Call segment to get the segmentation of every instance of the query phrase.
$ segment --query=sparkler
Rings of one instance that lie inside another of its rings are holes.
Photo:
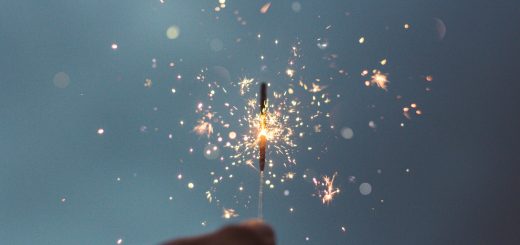
[[[264,83],[261,84],[260,99],[260,119],[261,119],[260,123],[259,146],[260,155],[259,162],[260,171],[263,172],[265,167],[265,156],[266,152],[267,136],[267,129],[266,125],[267,121],[266,111],[267,99],[267,85]]]
[[[259,145],[259,154],[260,152],[259,161],[260,174],[259,183],[259,195],[258,214],[258,218],[261,219],[263,218],[263,184],[265,163],[265,159],[267,144],[267,124],[266,126],[267,120],[267,85],[262,82],[260,92],[260,122]]]

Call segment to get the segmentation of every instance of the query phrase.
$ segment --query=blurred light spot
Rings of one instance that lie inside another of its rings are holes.
[[[372,188],[371,184],[367,183],[363,183],[359,186],[359,190],[362,195],[368,195],[372,192]]]
[[[54,86],[58,88],[64,88],[68,87],[69,83],[70,83],[70,79],[69,75],[64,72],[59,72],[54,75],[53,82]]]
[[[191,181],[189,184],[188,182],[188,187],[189,189],[193,189],[194,187],[194,185]]]
[[[346,127],[341,130],[341,136],[345,139],[352,139],[354,135],[354,133],[352,129],[348,127]]]
[[[293,11],[297,13],[301,11],[302,8],[301,3],[300,3],[296,1],[292,3],[291,8]]]
[[[322,50],[324,50],[328,47],[329,43],[327,39],[318,38],[317,41],[317,47]]]
[[[220,153],[219,149],[216,145],[210,144],[208,144],[204,149],[204,157],[209,160],[217,159],[220,155]]]
[[[369,122],[368,126],[373,129],[375,129],[377,127],[375,122],[373,121],[369,121]]]
[[[442,41],[445,38],[447,29],[445,24],[442,20],[438,18],[434,18],[436,30],[437,32],[437,36],[438,40]]]
[[[113,50],[117,50],[118,48],[118,44],[117,43],[113,43],[112,42],[111,47]]]
[[[230,140],[231,138],[231,140],[235,139],[237,135],[236,132],[232,131],[228,133],[230,134],[228,136]]]
[[[99,135],[103,135],[104,133],[105,132],[103,128],[99,128],[97,131],[98,136]]]
[[[169,27],[166,32],[166,35],[168,39],[176,39],[178,38],[180,34],[180,30],[178,26],[173,25]]]
[[[145,79],[144,87],[149,88],[152,86],[152,80],[147,78],[148,79]]]
[[[295,70],[293,69],[288,68],[286,71],[286,75],[289,77],[293,77],[295,74]]]

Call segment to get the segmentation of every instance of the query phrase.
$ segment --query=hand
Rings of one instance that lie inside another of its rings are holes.
[[[216,245],[240,245],[244,244],[249,245],[275,245],[275,234],[271,227],[260,220],[250,220],[240,224],[227,226],[213,233],[197,237],[179,239],[177,240],[164,243],[163,245],[209,245],[207,244]]]

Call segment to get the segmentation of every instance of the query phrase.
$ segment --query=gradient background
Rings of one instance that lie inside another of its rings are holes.
[[[189,131],[197,118],[193,111],[196,102],[204,99],[204,90],[192,85],[193,75],[203,67],[225,66],[233,80],[243,76],[270,76],[260,71],[261,64],[283,68],[291,44],[299,39],[308,64],[317,77],[327,77],[330,72],[322,59],[323,51],[316,48],[316,38],[326,36],[330,43],[326,52],[339,54],[338,63],[353,75],[327,82],[330,90],[343,94],[333,103],[337,127],[349,126],[354,129],[355,137],[349,141],[338,138],[339,133],[307,138],[305,144],[328,144],[328,151],[317,164],[305,153],[300,154],[299,174],[311,167],[318,175],[339,172],[337,183],[343,191],[328,207],[312,196],[313,186],[301,179],[283,188],[266,191],[264,207],[265,218],[275,229],[281,244],[520,244],[519,193],[519,103],[520,1],[399,1],[377,0],[330,1],[302,0],[299,14],[291,10],[292,1],[275,1],[265,16],[257,11],[266,2],[228,0],[226,8],[218,14],[213,11],[218,1],[143,0],[139,1],[92,0],[4,1],[0,1],[0,244],[114,244],[121,238],[124,244],[155,244],[171,238],[208,232],[228,223],[256,217],[256,206],[240,210],[238,219],[221,219],[221,208],[207,202],[203,194],[210,182],[207,173],[216,165],[199,154],[188,155],[187,147],[201,148],[205,143]],[[384,56],[390,60],[384,70],[390,74],[390,92],[365,88],[358,74],[362,69],[374,67]],[[393,97],[395,93],[404,94],[421,105],[425,114],[398,127],[403,118]],[[235,172],[236,177],[254,186],[257,174],[244,166]],[[62,90],[52,84],[57,72],[66,72],[70,77],[70,85]],[[446,22],[447,34],[443,40],[438,40],[433,17]],[[175,40],[166,39],[165,32],[170,25],[179,25],[182,34]],[[367,181],[373,185],[372,195],[360,196],[357,185]],[[208,44],[216,37],[223,41],[224,49],[215,53]],[[424,93],[424,84],[419,77],[433,74],[430,93]],[[142,86],[146,78],[165,81],[148,90]],[[378,131],[371,130],[366,123],[385,115],[385,122],[378,122]],[[182,59],[174,70],[167,69],[165,61]],[[249,22],[244,26],[237,24],[234,9]],[[365,46],[356,43],[360,36],[368,37]],[[190,179],[197,185],[189,191],[185,185]],[[358,177],[359,183],[347,183],[350,175]],[[152,58],[158,59],[159,68],[151,69]],[[185,181],[176,180],[179,170],[187,177]],[[280,59],[258,60],[260,54]],[[284,188],[291,191],[289,198],[280,194]],[[120,46],[116,52],[109,47],[114,41]],[[256,33],[262,33],[264,41],[255,41]],[[402,30],[403,23],[411,23],[411,30]],[[103,137],[96,134],[97,128],[105,128]],[[275,38],[281,41],[277,49],[271,44]],[[229,97],[229,102],[240,103],[240,98]],[[169,90],[173,85],[178,89],[174,97]],[[179,81],[173,79],[179,72],[185,76]],[[167,140],[167,132],[173,132],[174,140]],[[185,120],[187,126],[179,127],[178,120]],[[332,25],[332,31],[324,32],[326,25]],[[148,126],[147,132],[139,132],[142,126]],[[347,232],[340,232],[340,226],[347,226]],[[290,215],[288,207],[294,207],[296,211]],[[255,203],[255,189],[250,192]]]

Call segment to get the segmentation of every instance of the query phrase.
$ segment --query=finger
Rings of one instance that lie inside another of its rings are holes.
[[[257,219],[253,219],[255,220],[249,220],[241,224],[241,225],[250,229],[257,233],[262,239],[265,243],[266,244],[275,244],[275,234],[272,228],[261,220]]]

